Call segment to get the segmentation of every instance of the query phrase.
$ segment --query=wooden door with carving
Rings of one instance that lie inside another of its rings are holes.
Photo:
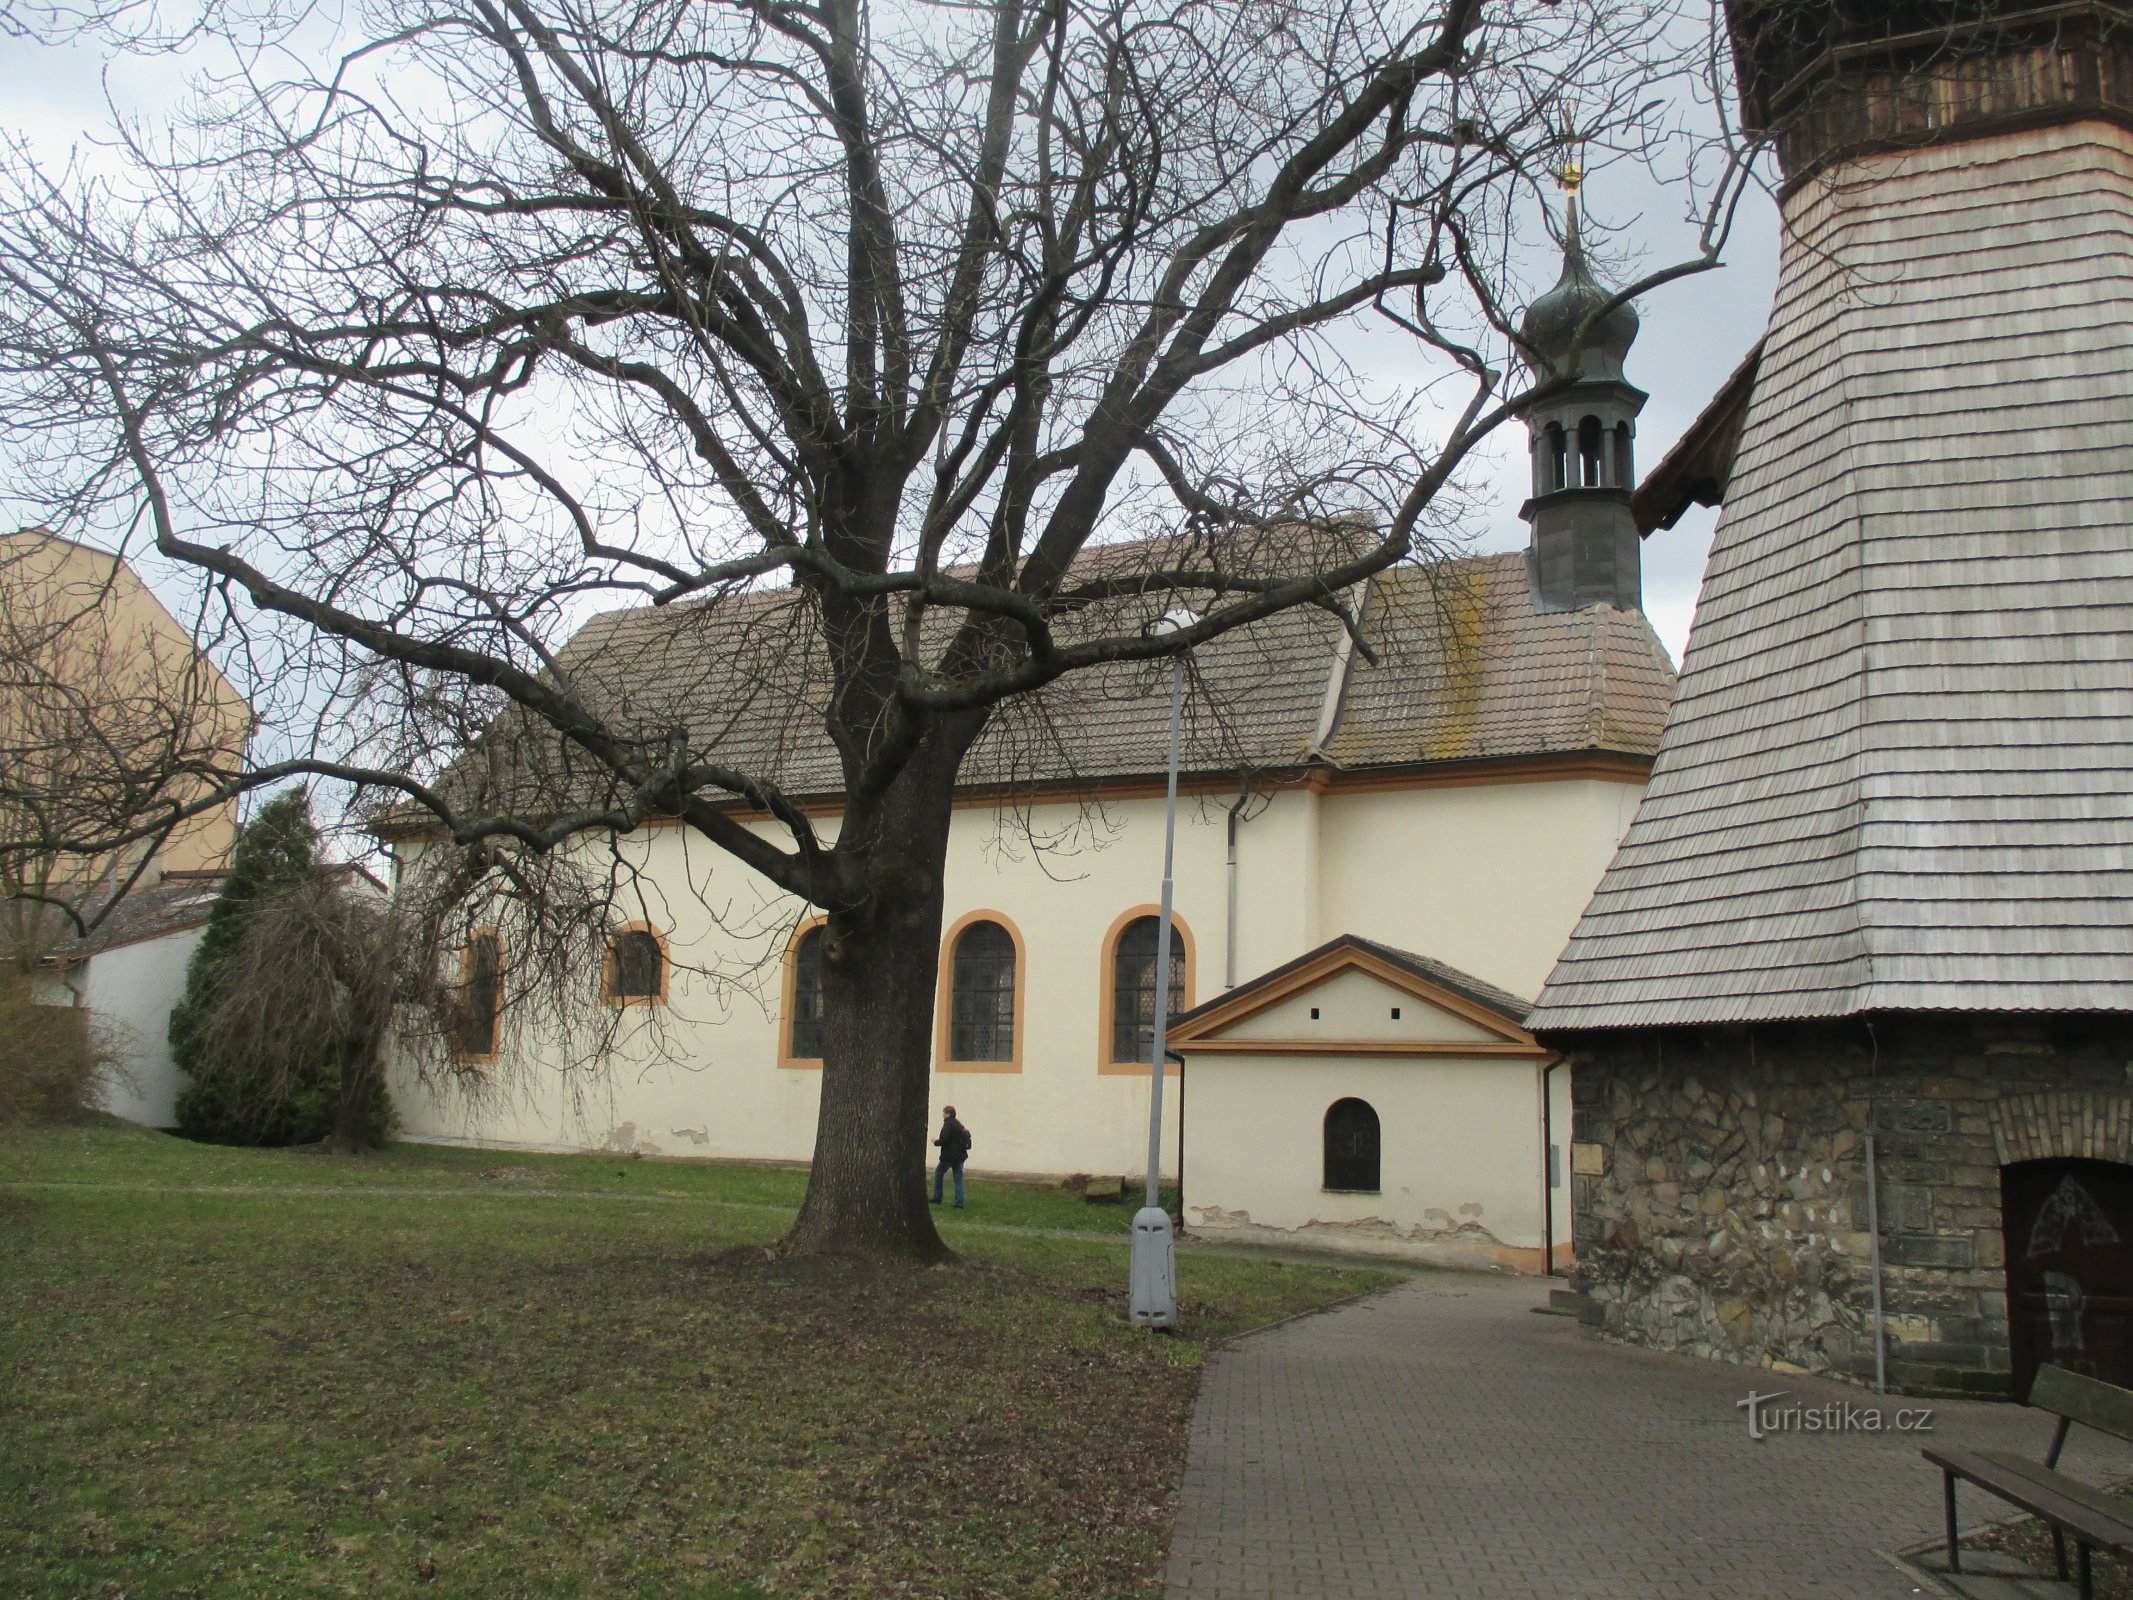
[[[2014,1164],[2001,1168],[2013,1394],[2025,1399],[2038,1367],[2046,1363],[2133,1388],[2133,1165],[2086,1159],[2048,1159]]]

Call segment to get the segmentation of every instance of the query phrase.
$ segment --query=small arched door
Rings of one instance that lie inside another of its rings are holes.
[[[2012,1387],[2016,1398],[2026,1398],[2038,1367],[2048,1363],[2123,1386],[2133,1386],[2133,1165],[2087,1159],[2049,1159],[2012,1164],[2001,1168],[2005,1241]]]

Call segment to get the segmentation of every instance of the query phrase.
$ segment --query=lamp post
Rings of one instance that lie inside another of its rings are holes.
[[[1167,765],[1164,860],[1155,968],[1149,1131],[1144,1207],[1134,1216],[1129,1279],[1129,1320],[1136,1326],[1169,1329],[1176,1325],[1174,1240],[1169,1217],[1159,1204],[1162,1110],[1167,1044],[1175,831],[1181,714],[1186,656],[1181,652],[1174,656]],[[1149,627],[1150,634],[1165,635],[1181,631],[1200,620],[1192,611],[1178,607],[1166,613]]]

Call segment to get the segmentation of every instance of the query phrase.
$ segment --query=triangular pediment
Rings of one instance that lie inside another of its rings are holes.
[[[1360,939],[1345,936],[1178,1018],[1169,1041],[1184,1053],[1451,1055],[1541,1058],[1549,1054],[1518,1023],[1525,1002],[1440,965]]]

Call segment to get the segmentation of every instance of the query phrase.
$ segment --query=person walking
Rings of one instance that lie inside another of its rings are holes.
[[[931,1142],[939,1148],[940,1154],[934,1171],[931,1204],[942,1204],[944,1176],[952,1170],[953,1176],[954,1208],[963,1209],[965,1202],[964,1165],[972,1146],[970,1131],[958,1120],[955,1108],[951,1105],[944,1108],[944,1120],[939,1135]]]

